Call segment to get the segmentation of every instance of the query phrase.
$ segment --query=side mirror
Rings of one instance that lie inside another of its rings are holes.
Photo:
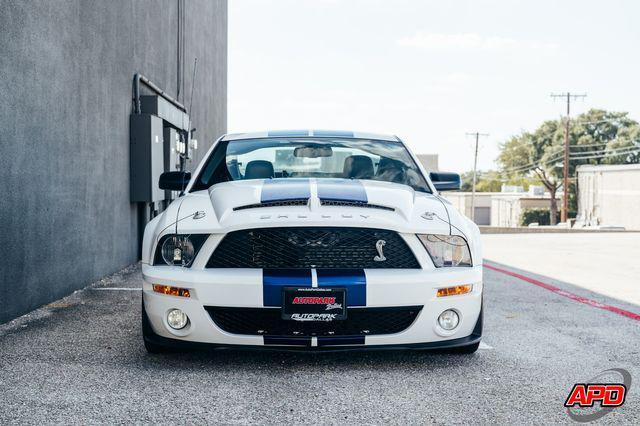
[[[187,186],[191,178],[191,172],[187,171],[172,171],[168,172],[165,172],[160,175],[159,182],[159,188],[161,189],[175,191],[183,191]]]
[[[461,186],[461,180],[460,175],[456,173],[442,172],[430,172],[430,178],[435,187],[439,191],[445,191],[460,190]]]

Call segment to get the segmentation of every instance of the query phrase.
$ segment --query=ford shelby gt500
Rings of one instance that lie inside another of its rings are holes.
[[[143,287],[142,324],[145,346],[150,353],[170,348],[210,346],[321,350],[391,348],[439,349],[452,352],[472,353],[478,348],[482,332],[482,259],[479,230],[475,224],[453,208],[437,191],[460,188],[460,176],[450,173],[427,173],[399,138],[365,133],[321,131],[281,131],[226,135],[215,142],[193,174],[189,172],[165,172],[160,178],[160,188],[180,191],[180,196],[148,224],[144,233],[142,261]]]

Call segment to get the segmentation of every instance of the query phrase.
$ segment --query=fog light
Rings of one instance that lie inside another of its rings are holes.
[[[167,317],[167,322],[171,328],[179,330],[185,327],[188,323],[188,316],[183,312],[179,309],[173,309],[168,312]]]
[[[457,313],[453,310],[446,310],[442,312],[438,318],[438,323],[442,329],[449,331],[453,330],[458,326],[459,322],[459,317]]]
[[[472,291],[472,285],[468,284],[469,285],[462,285],[444,288],[437,289],[437,297],[443,297],[456,295],[460,295],[468,293]]]

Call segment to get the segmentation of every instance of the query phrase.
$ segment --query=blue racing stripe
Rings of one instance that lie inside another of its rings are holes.
[[[311,346],[311,337],[309,336],[292,337],[286,336],[270,336],[266,335],[268,336],[264,336],[264,345],[280,345],[303,346]]]
[[[284,178],[282,179],[268,179],[264,181],[261,191],[261,203],[267,202],[293,200],[296,199],[310,199],[310,183],[308,179]]]
[[[366,191],[361,182],[357,180],[339,179],[317,179],[318,193],[318,197],[322,200],[360,202],[367,203],[368,201]]]
[[[309,131],[307,130],[282,130],[278,131],[269,131],[268,134],[269,137],[304,137],[309,136]]]
[[[318,337],[318,346],[348,345],[365,345],[365,336],[363,335],[361,336],[322,336]]]
[[[277,270],[273,269],[263,269],[263,306],[282,307],[282,291],[283,287],[311,287],[312,283],[311,270],[307,269],[298,270],[292,269]]]
[[[346,288],[346,301],[347,307],[358,306],[366,306],[366,276],[363,269],[317,269],[318,287],[342,287]]]
[[[343,131],[323,130],[313,130],[313,136],[324,137],[339,137],[354,138],[354,133],[350,131]]]

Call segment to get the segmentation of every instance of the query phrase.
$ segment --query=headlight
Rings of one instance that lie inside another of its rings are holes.
[[[208,236],[204,234],[178,235],[167,235],[161,238],[156,249],[156,253],[154,259],[154,265],[165,263],[172,266],[182,266],[187,267],[191,265],[198,252],[206,240]]]
[[[418,237],[426,249],[436,267],[472,266],[471,254],[466,240],[461,236],[443,235],[428,234],[424,235],[418,235]]]

